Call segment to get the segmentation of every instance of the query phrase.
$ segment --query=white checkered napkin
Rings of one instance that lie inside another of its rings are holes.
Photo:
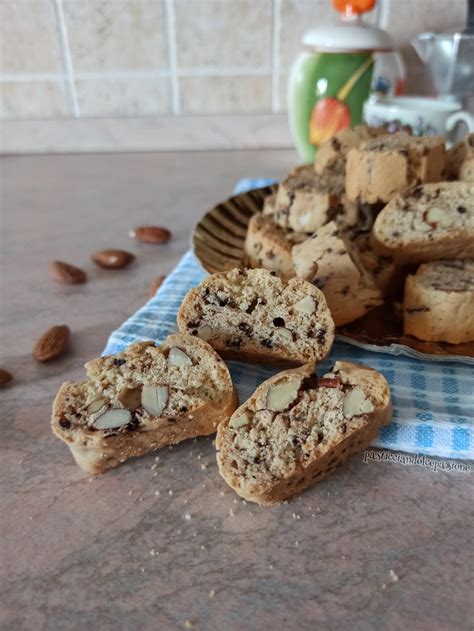
[[[474,459],[474,372],[472,366],[460,363],[423,360],[369,351],[337,341],[329,358],[320,368],[324,372],[337,360],[342,359],[366,364],[382,372],[390,385],[393,399],[393,423],[382,429],[373,446],[429,455],[466,459]],[[110,336],[104,354],[117,353],[135,341],[152,340],[160,343],[172,332],[176,331],[176,313],[187,291],[201,281],[206,276],[192,253],[188,251],[160,288],[157,294]],[[253,364],[229,362],[229,367],[241,401],[245,400],[263,380],[275,373],[276,369]],[[267,185],[272,182],[265,180],[244,180],[239,183],[236,192]]]

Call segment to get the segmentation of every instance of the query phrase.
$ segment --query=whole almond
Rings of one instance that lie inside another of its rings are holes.
[[[166,243],[171,237],[171,232],[165,228],[156,226],[141,226],[134,229],[129,232],[129,236],[131,237],[147,243],[160,244]]]
[[[57,281],[66,284],[81,284],[87,282],[87,274],[81,269],[65,262],[61,261],[53,261],[50,266],[50,269],[53,276]]]
[[[159,275],[153,279],[150,285],[150,297],[153,297],[164,281],[166,277],[165,275]]]
[[[13,377],[13,375],[8,371],[4,369],[0,368],[0,387],[6,386],[6,385],[12,381]]]
[[[70,337],[70,328],[66,325],[57,325],[48,330],[39,338],[34,347],[33,352],[34,356],[38,361],[45,362],[53,359],[64,353],[68,345]]]
[[[135,260],[135,256],[131,253],[123,250],[107,249],[109,250],[102,250],[94,253],[91,257],[94,262],[101,267],[108,269],[121,269],[125,267]]]

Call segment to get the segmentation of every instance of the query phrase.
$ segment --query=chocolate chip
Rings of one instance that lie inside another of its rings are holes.
[[[71,426],[71,422],[66,419],[60,419],[59,422],[60,427],[61,427],[64,429],[69,429]]]
[[[133,416],[130,422],[126,425],[126,429],[130,432],[136,431],[139,429],[140,423],[140,422],[136,415],[133,415]]]
[[[273,346],[271,339],[267,338],[263,339],[260,342],[261,345],[267,348],[272,348]]]
[[[423,190],[421,186],[417,186],[417,187],[412,190],[413,191],[408,191],[406,195],[408,198],[408,196],[414,199],[418,199],[422,196],[423,192]]]
[[[346,296],[348,293],[350,288],[348,287],[350,286],[345,286],[344,288],[340,290],[340,293],[344,296]]]
[[[219,306],[223,307],[227,305],[229,301],[229,298],[226,296],[222,296],[224,297],[217,296],[217,301],[218,299]]]
[[[270,271],[270,275],[275,276],[277,275],[275,271]]]
[[[258,302],[259,302],[257,298],[254,298],[246,310],[246,313],[251,314],[254,310],[258,304]]]
[[[119,367],[126,363],[126,360],[124,359],[120,359],[116,358],[115,360],[114,358],[113,365],[115,367]]]
[[[466,209],[465,207],[460,205],[460,206],[457,207],[457,212],[461,214],[462,214],[466,213]]]
[[[196,329],[200,326],[200,321],[198,320],[196,321],[192,321],[187,324],[188,329],[189,328]],[[194,332],[193,334],[195,334]]]
[[[315,284],[317,288],[322,289],[325,287],[326,279],[327,278],[317,278],[316,280],[315,278],[314,284]]]
[[[398,231],[393,231],[392,234],[392,236],[396,238],[400,237],[400,232]]]
[[[238,326],[239,330],[250,336],[252,332],[252,327],[248,324],[244,322],[240,322]]]
[[[273,321],[273,325],[276,327],[285,327],[285,321],[284,319],[280,317],[276,317]]]
[[[311,375],[307,377],[306,377],[302,380],[300,388],[302,391],[306,391],[311,389],[315,389],[317,387],[318,379],[316,375]]]
[[[319,443],[321,443],[324,439],[324,434],[321,432],[320,431],[317,435],[318,444]]]
[[[334,150],[336,151],[340,151],[341,147],[341,142],[335,137],[333,137],[331,141],[331,145]]]
[[[187,406],[181,406],[179,410],[182,413],[186,413],[188,410]]]
[[[231,348],[239,348],[242,344],[242,340],[240,339],[232,339],[227,342],[227,346]]]
[[[322,344],[324,344],[326,336],[326,330],[324,329],[319,329],[316,334],[316,340]]]

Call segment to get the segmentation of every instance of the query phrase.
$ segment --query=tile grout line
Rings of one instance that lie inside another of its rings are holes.
[[[180,113],[180,98],[179,79],[177,69],[176,31],[174,4],[174,0],[165,0],[168,50],[169,66],[171,83],[172,113],[176,115]]]
[[[213,67],[201,66],[203,67],[186,68],[184,67],[176,70],[177,77],[200,77],[207,76],[211,77],[228,76],[271,76],[273,70],[268,67],[245,68],[233,67]],[[110,71],[100,71],[78,72],[74,73],[74,79],[85,80],[90,80],[140,78],[168,78],[172,76],[170,70],[112,70]],[[64,73],[20,73],[16,74],[0,74],[0,83],[12,82],[17,83],[33,81],[54,81],[67,80],[68,75]]]
[[[63,59],[63,63],[66,76],[66,80],[68,87],[68,93],[73,115],[76,118],[80,117],[80,111],[74,79],[74,72],[72,60],[69,43],[68,32],[63,10],[62,0],[53,0],[54,5],[57,18],[60,41]]]
[[[280,111],[280,97],[279,93],[280,69],[281,28],[281,0],[273,0],[273,17],[272,40],[272,64],[271,87],[271,98],[272,96],[271,109],[272,113],[276,113]]]

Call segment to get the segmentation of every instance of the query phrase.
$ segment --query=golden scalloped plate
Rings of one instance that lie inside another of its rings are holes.
[[[265,197],[277,190],[275,185],[249,191],[232,197],[209,210],[195,228],[192,239],[194,253],[202,266],[209,274],[243,266],[244,245],[248,222],[253,214],[262,210]],[[427,342],[420,341],[413,337],[403,335],[402,322],[391,302],[387,300],[384,304],[352,323],[337,328],[337,339],[368,350],[434,360],[448,360],[474,364],[474,343],[455,344]]]

